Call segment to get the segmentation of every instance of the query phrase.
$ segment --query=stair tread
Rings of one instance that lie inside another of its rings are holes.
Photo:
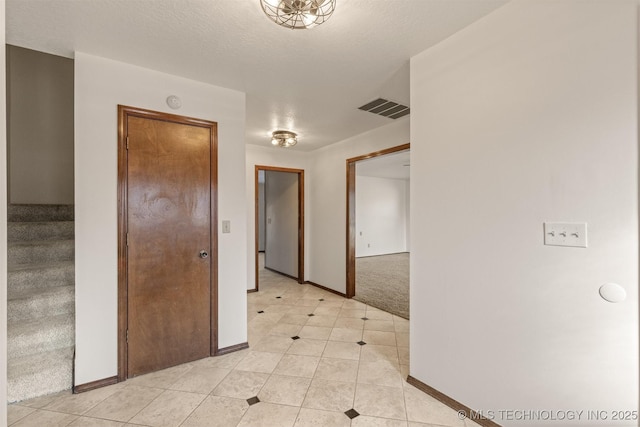
[[[64,220],[64,221],[54,221],[21,221],[7,222],[9,234],[14,233],[20,230],[32,231],[42,229],[49,229],[49,231],[68,232],[74,232],[75,221]]]
[[[7,208],[8,222],[15,222],[48,221],[62,220],[69,221],[74,219],[74,205],[40,204],[9,204]]]
[[[27,241],[9,242],[7,248],[8,264],[13,266],[19,264],[32,264],[42,262],[48,262],[74,259],[75,243],[73,239],[59,240],[41,240]]]
[[[62,294],[74,293],[75,285],[62,285],[64,286],[59,286],[44,288],[11,289],[7,289],[7,301],[14,301],[24,299],[46,298]]]
[[[45,262],[30,263],[7,265],[8,272],[19,272],[17,271],[48,269],[52,268],[74,266],[76,262],[73,260],[65,260],[61,261]]]
[[[24,241],[20,241],[8,242],[8,248],[15,247],[20,247],[43,246],[53,246],[69,242],[73,243],[75,239],[58,239],[54,240],[42,240]]]
[[[54,208],[63,207],[71,207],[75,205],[71,204],[59,204],[39,203],[11,203],[7,206],[14,207],[28,207],[26,208],[37,207]]]
[[[30,365],[34,366],[33,372],[41,371],[52,365],[58,364],[62,362],[68,363],[69,359],[72,359],[74,347],[70,346],[25,356],[14,358],[7,361],[9,378],[15,378],[17,370],[14,368],[25,367]]]
[[[71,389],[73,381],[73,362],[74,346],[68,346],[62,348],[46,351],[36,354],[9,359],[7,365],[7,402],[11,403]]]
[[[34,320],[26,320],[22,322],[9,323],[7,329],[7,350],[8,358],[16,358],[21,357],[70,346],[74,345],[75,327],[74,313],[67,313],[58,315],[44,317]]]
[[[48,220],[46,221],[10,221],[6,222],[9,224],[26,225],[36,225],[34,226],[45,224],[55,224],[74,223],[74,220]]]
[[[8,241],[13,242],[19,241],[40,240],[68,239],[73,237],[75,230],[75,221],[21,221],[7,222]]]
[[[8,325],[7,332],[9,338],[8,341],[10,343],[12,337],[21,336],[40,332],[49,329],[54,329],[65,326],[71,322],[75,327],[74,316],[73,312],[67,314],[63,314],[39,318],[35,320],[22,322]]]

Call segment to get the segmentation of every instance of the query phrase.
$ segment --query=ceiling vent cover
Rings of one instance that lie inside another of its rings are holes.
[[[404,105],[399,104],[382,98],[379,98],[358,108],[361,110],[370,112],[379,115],[393,119],[397,119],[404,116],[410,114],[410,108]]]

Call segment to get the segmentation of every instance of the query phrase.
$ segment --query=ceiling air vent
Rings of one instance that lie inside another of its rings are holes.
[[[410,114],[410,108],[404,105],[399,104],[382,98],[379,98],[358,108],[361,110],[366,111],[386,117],[393,119],[397,119],[406,115]]]

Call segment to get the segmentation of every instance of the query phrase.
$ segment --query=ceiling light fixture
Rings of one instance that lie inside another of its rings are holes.
[[[261,5],[264,12],[272,21],[284,27],[292,29],[305,29],[314,27],[323,23],[328,20],[335,8],[336,0],[260,0]]]
[[[291,147],[297,144],[297,134],[291,131],[277,130],[272,133],[272,139],[271,141],[273,145],[285,148]]]

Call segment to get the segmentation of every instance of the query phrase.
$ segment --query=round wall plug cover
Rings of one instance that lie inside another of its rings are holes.
[[[623,302],[626,298],[626,293],[625,289],[621,286],[615,283],[606,283],[600,287],[599,292],[602,298],[609,302],[616,303]]]

